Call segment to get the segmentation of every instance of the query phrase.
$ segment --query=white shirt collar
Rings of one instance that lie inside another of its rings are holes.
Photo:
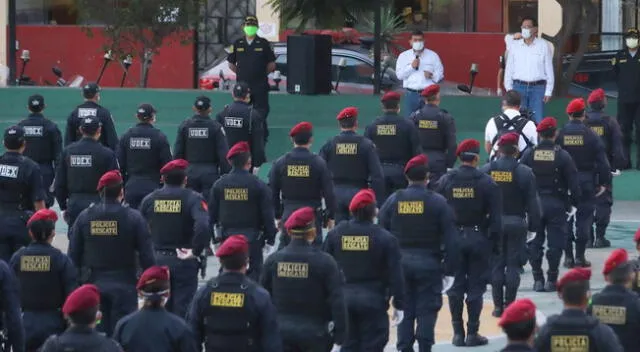
[[[509,109],[505,109],[503,113],[510,119],[512,119],[518,116],[520,116],[520,111],[514,109],[508,108]]]

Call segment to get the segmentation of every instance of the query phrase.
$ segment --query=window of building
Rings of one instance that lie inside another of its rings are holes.
[[[520,32],[523,18],[528,17],[538,18],[538,0],[509,0],[505,2],[505,9],[506,19],[504,22],[506,27],[505,30],[509,33]]]
[[[24,24],[41,25],[45,24],[74,25],[78,23],[78,14],[76,0],[21,0],[16,2],[16,20],[17,24]]]
[[[417,30],[439,32],[465,32],[474,31],[474,7],[478,0],[395,0],[395,7],[398,14],[403,18],[408,31]]]

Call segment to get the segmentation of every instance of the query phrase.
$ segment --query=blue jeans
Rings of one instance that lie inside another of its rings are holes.
[[[404,102],[404,113],[406,117],[409,117],[410,115],[421,107],[422,99],[420,92],[416,92],[405,89]]]
[[[512,88],[521,94],[521,107],[526,108],[533,111],[534,121],[535,119],[536,124],[540,122],[544,115],[544,104],[543,99],[545,95],[545,85],[527,85],[518,83],[514,83]]]

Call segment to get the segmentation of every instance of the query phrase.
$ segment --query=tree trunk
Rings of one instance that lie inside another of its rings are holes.
[[[567,94],[574,76],[588,48],[589,38],[591,33],[590,31],[592,23],[595,23],[596,19],[596,13],[597,9],[591,0],[582,0],[582,6],[581,13],[584,13],[585,18],[582,22],[582,27],[580,35],[578,48],[573,57],[573,60],[570,64],[562,80],[559,92],[563,95]]]
[[[142,66],[140,84],[139,84],[141,88],[146,88],[147,86],[149,71],[151,67],[153,55],[153,51],[147,49],[143,52],[145,52],[142,62]]]
[[[581,11],[581,4],[575,0],[556,0],[561,5],[563,13],[563,18],[562,25],[558,33],[553,38],[543,33],[542,37],[552,43],[554,47],[554,58],[553,56],[554,68],[555,84],[554,91],[556,96],[562,96],[566,93],[562,92],[563,81],[565,78],[562,72],[562,58],[565,52],[565,47],[568,41],[574,33],[578,23],[582,16]]]

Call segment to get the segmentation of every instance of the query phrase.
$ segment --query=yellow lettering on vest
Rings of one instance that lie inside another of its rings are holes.
[[[290,278],[300,279],[304,279],[308,278],[308,263],[283,262],[279,262],[277,266],[277,277]]]
[[[231,201],[248,201],[248,189],[246,188],[225,188],[224,191],[224,200]]]
[[[181,211],[181,200],[155,200],[154,203],[154,212],[157,213],[180,213]]]
[[[582,335],[577,335],[575,336],[551,336],[551,352],[589,352],[589,337]]]
[[[491,175],[492,179],[496,182],[503,183],[509,183],[513,182],[513,177],[512,172],[506,171],[491,171]]]
[[[340,143],[336,144],[336,154],[339,155],[356,155],[358,152],[358,144],[354,143]]]
[[[118,221],[90,221],[90,234],[97,236],[114,236],[118,235]]]
[[[604,136],[604,127],[602,126],[591,126],[591,128],[594,133],[599,136]]]
[[[20,272],[50,272],[50,264],[51,260],[50,256],[22,256],[20,260]]]
[[[212,292],[210,300],[210,306],[223,307],[239,308],[244,307],[244,301],[245,295],[242,293],[232,293],[216,292]]]
[[[555,159],[555,151],[547,150],[536,150],[534,153],[534,160],[537,161],[554,161]]]
[[[396,135],[396,125],[377,125],[377,135],[382,136],[389,136]]]
[[[310,177],[310,169],[309,165],[287,165],[287,176],[290,177],[301,177],[306,178]]]
[[[412,215],[413,214],[423,214],[424,212],[424,202],[422,201],[399,201],[398,204],[398,214]]]
[[[453,198],[462,199],[474,199],[475,197],[475,192],[474,188],[469,187],[465,187],[463,188],[453,188],[452,190],[452,194]]]
[[[599,321],[605,324],[616,325],[624,325],[626,322],[626,308],[627,307],[594,305],[592,308],[593,314]]]
[[[567,146],[583,146],[584,144],[584,139],[582,135],[565,135],[563,139],[564,145]]]
[[[419,120],[419,122],[418,127],[421,129],[437,129],[438,127],[438,121],[426,120]]]
[[[369,251],[369,236],[344,236],[341,238],[342,246],[342,251]]]

